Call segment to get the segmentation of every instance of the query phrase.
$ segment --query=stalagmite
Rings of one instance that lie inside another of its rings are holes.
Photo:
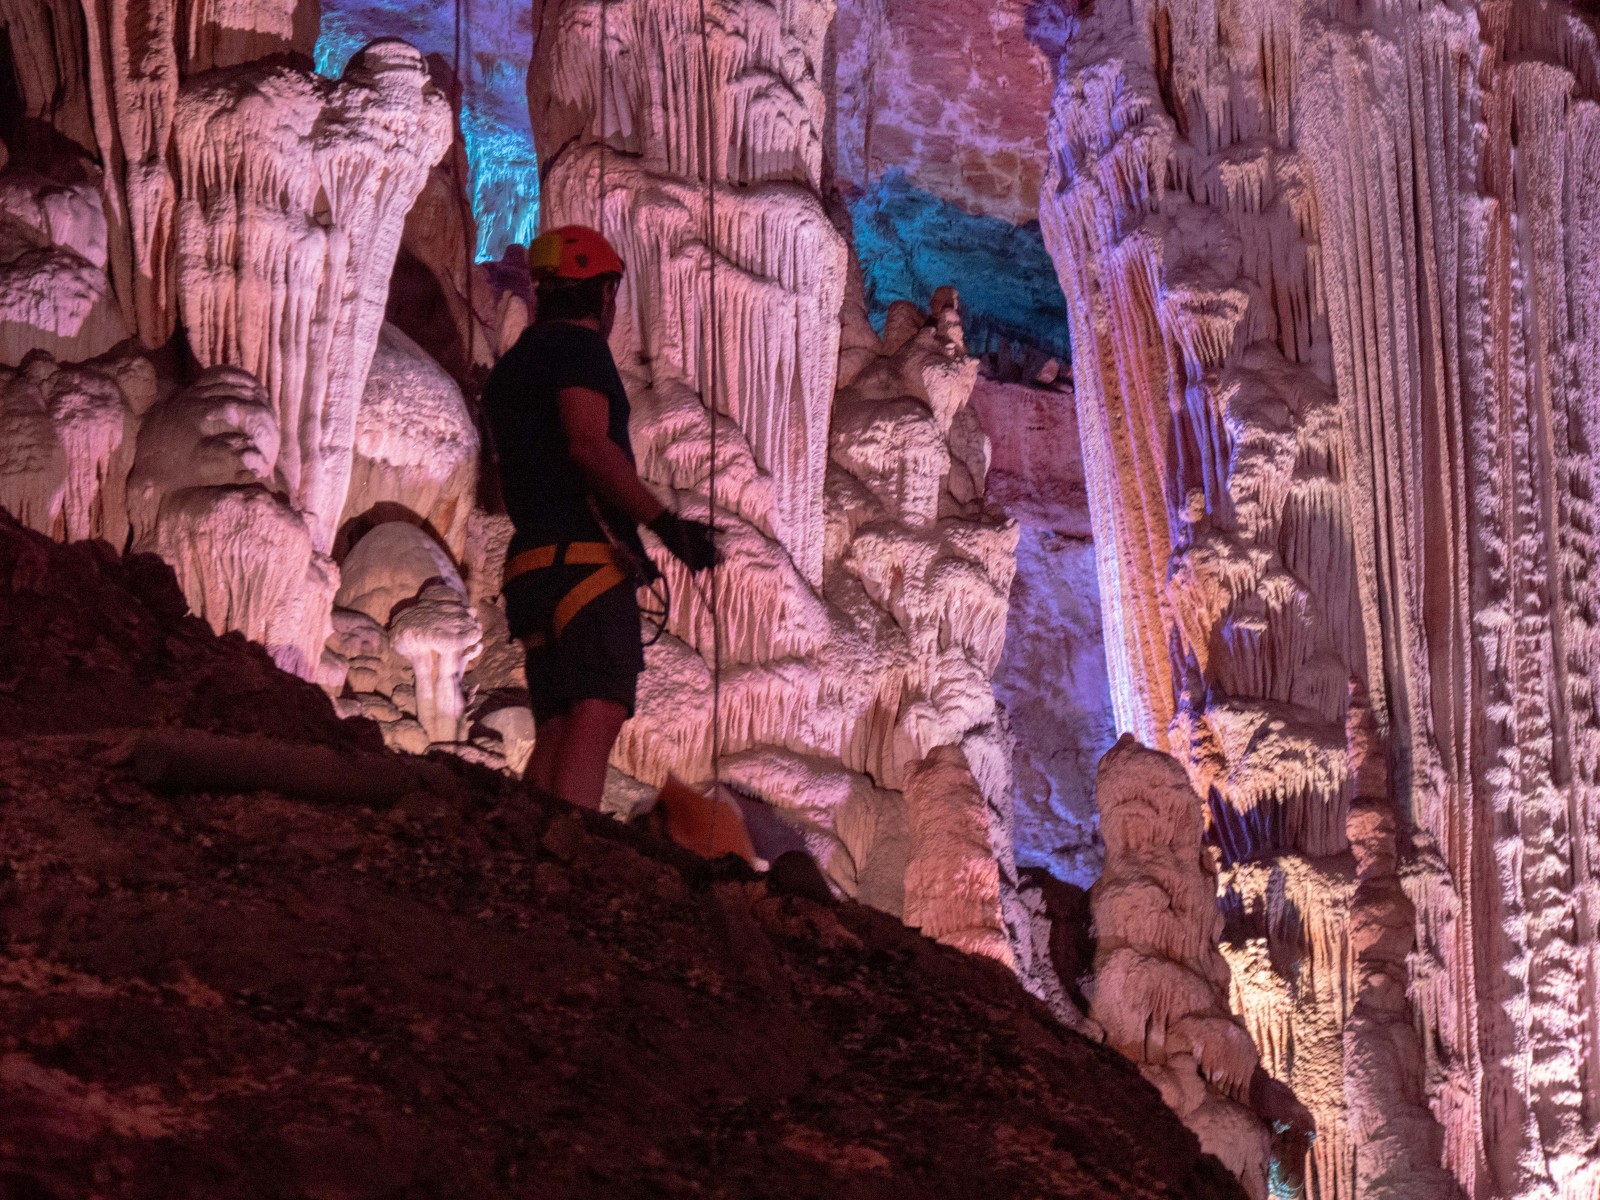
[[[484,627],[449,554],[433,535],[413,523],[395,520],[377,526],[358,541],[343,562],[340,588],[334,600],[337,636],[329,649],[346,663],[348,682],[362,711],[378,721],[391,745],[419,752],[431,744],[462,741],[468,698],[463,677],[483,648]]]
[[[1213,1154],[1236,1174],[1253,1200],[1267,1197],[1269,1136],[1264,1124],[1245,1106],[1258,1065],[1257,1051],[1247,1031],[1228,1011],[1229,968],[1217,945],[1224,921],[1216,903],[1216,879],[1202,846],[1203,808],[1176,760],[1141,747],[1126,735],[1101,763],[1096,792],[1105,847],[1105,870],[1090,892],[1096,947],[1090,1018],[1105,1028],[1108,1043],[1135,1062]]]
[[[1028,980],[1037,965],[1016,890],[1009,831],[1010,752],[990,683],[1003,643],[1017,527],[981,502],[989,446],[967,405],[978,367],[966,351],[954,290],[900,308],[897,329],[881,340],[868,325],[858,277],[850,287],[845,243],[823,204],[824,71],[833,6],[826,0],[714,0],[703,25],[694,3],[549,2],[541,6],[528,92],[543,163],[545,225],[579,222],[603,228],[627,263],[613,345],[633,403],[633,442],[642,471],[685,516],[716,519],[727,560],[719,572],[714,623],[708,584],[658,553],[674,598],[663,638],[648,651],[637,717],[624,727],[613,762],[634,779],[710,781],[715,745],[723,778],[776,805],[800,828],[837,887],[921,923],[930,933],[1008,961]]]
[[[465,704],[461,683],[468,666],[481,650],[482,627],[460,591],[442,582],[426,586],[411,604],[394,615],[389,630],[395,651],[410,662],[413,670],[417,718],[432,742],[455,742],[462,739]]]
[[[930,936],[973,953],[984,954],[1014,967],[1014,955],[1001,922],[1001,880],[990,831],[988,806],[959,747],[941,745],[922,761],[905,786],[911,842],[905,880],[906,897],[905,920]]]
[[[379,41],[359,53],[336,84],[283,64],[255,65],[198,77],[184,88],[175,120],[174,144],[180,168],[176,260],[183,319],[195,357],[204,365],[233,362],[266,381],[285,436],[281,471],[293,502],[308,514],[316,549],[331,550],[347,495],[361,397],[382,321],[383,300],[407,210],[449,142],[450,112],[417,51],[397,41]]]
[[[1600,172],[1593,90],[1600,59],[1591,6],[1561,0],[1262,5],[1193,0],[1085,5],[1063,0],[1036,7],[1032,34],[1058,66],[1042,217],[1071,310],[1077,390],[1119,722],[1181,757],[1210,802],[1231,870],[1230,937],[1264,938],[1266,953],[1234,989],[1247,1018],[1283,1047],[1288,1080],[1319,1116],[1310,1192],[1317,1197],[1448,1194],[1432,1154],[1477,1199],[1590,1195],[1600,1179],[1600,1054],[1590,1026],[1600,951],[1593,903],[1600,754],[1591,502],[1600,338],[1591,316]],[[1394,794],[1362,790],[1347,739],[1352,695],[1366,697]],[[1422,1059],[1417,1064],[1394,996],[1414,996]],[[1418,1083],[1445,1134],[1435,1139],[1418,1109]],[[1310,949],[1318,976],[1284,966]]]

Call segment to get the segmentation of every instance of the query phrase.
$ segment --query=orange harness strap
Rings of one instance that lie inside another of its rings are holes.
[[[573,587],[556,606],[553,621],[553,633],[558,638],[569,623],[591,602],[629,577],[617,566],[613,547],[607,542],[576,542],[542,546],[522,552],[508,560],[504,570],[502,587],[524,574],[558,565],[592,565],[601,568],[587,576]],[[540,630],[521,639],[528,649],[540,649],[546,642],[546,634]]]

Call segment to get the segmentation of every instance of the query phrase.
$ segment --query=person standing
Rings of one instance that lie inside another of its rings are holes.
[[[608,343],[625,263],[596,230],[573,225],[549,231],[534,240],[527,251],[537,304],[534,322],[493,368],[483,390],[483,402],[508,514],[515,529],[505,566],[503,589],[511,635],[525,647],[528,685],[536,726],[536,745],[525,775],[533,786],[580,806],[599,809],[608,759],[622,725],[634,712],[638,677],[644,665],[637,587],[656,576],[638,533],[647,526],[693,574],[712,568],[721,560],[710,524],[679,517],[661,503],[639,478],[629,436],[630,405]]]

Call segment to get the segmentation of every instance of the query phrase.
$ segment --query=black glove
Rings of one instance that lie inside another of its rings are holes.
[[[664,510],[648,526],[670,553],[685,565],[693,574],[717,565],[722,561],[722,555],[716,548],[713,528],[710,524],[696,520],[681,518],[670,510]]]

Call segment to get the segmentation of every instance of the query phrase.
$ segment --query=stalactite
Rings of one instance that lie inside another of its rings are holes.
[[[176,114],[174,142],[181,170],[176,255],[183,319],[194,355],[202,364],[235,363],[266,382],[286,437],[281,468],[295,503],[308,513],[318,551],[330,550],[346,500],[360,401],[382,320],[384,294],[408,208],[449,143],[450,111],[417,52],[401,42],[375,42],[351,60],[343,79],[333,84],[287,65],[257,65],[198,77],[185,88]]]

